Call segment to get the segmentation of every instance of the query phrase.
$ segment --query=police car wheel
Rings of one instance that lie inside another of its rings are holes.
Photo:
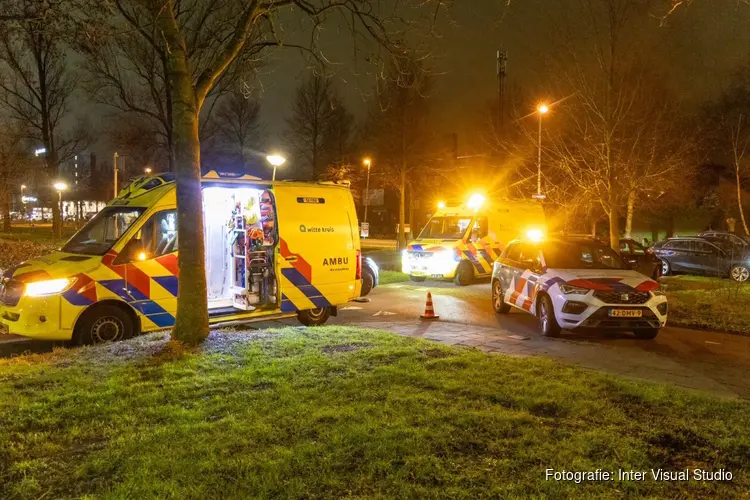
[[[124,311],[118,307],[110,305],[98,305],[84,313],[75,328],[73,340],[75,345],[81,345],[98,344],[126,339],[132,336],[134,331],[132,318]]]
[[[424,282],[426,279],[426,277],[410,275],[410,280],[414,282]]]
[[[543,295],[539,301],[537,314],[539,321],[540,333],[546,337],[554,337],[559,335],[561,329],[555,317],[553,304],[549,296]]]
[[[468,262],[465,261],[460,263],[456,271],[456,274],[454,280],[455,284],[461,286],[466,286],[472,283],[474,277],[472,268]]]
[[[318,326],[324,324],[330,316],[330,310],[327,306],[322,308],[300,311],[298,313],[298,319],[303,325],[308,326]]]
[[[730,276],[731,280],[736,282],[743,283],[747,281],[750,277],[750,269],[743,265],[736,265],[731,268]]]
[[[637,339],[648,340],[654,339],[659,333],[659,328],[650,328],[648,329],[640,329],[633,332]]]
[[[495,279],[497,280],[493,280],[492,287],[492,300],[493,308],[496,313],[503,314],[510,312],[510,306],[504,300],[504,293],[501,286],[500,280]]]
[[[360,297],[364,297],[368,295],[372,289],[374,284],[374,278],[373,273],[365,269],[362,274],[362,283]]]

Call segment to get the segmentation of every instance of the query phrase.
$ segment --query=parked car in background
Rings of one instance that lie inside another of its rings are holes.
[[[662,275],[662,263],[660,259],[654,255],[653,249],[645,247],[633,239],[620,239],[619,244],[620,255],[632,268],[642,274],[657,281]]]
[[[362,257],[362,284],[360,297],[364,297],[369,294],[372,289],[379,285],[379,268],[372,258],[368,257]]]
[[[746,247],[750,246],[750,241],[746,238],[741,237],[733,233],[720,231],[704,231],[698,234],[699,237],[710,239],[717,239],[726,241],[738,246]]]
[[[667,275],[674,272],[697,275],[728,277],[737,282],[747,282],[750,277],[750,265],[747,261],[750,257],[747,252],[737,251],[737,247],[721,240],[713,240],[701,237],[677,237],[656,243],[653,248],[655,254],[662,262],[662,274]]]

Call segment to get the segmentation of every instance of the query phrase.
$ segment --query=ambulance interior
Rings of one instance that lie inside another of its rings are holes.
[[[203,193],[203,207],[209,313],[219,314],[260,309],[276,309],[279,302],[277,297],[278,283],[275,268],[275,249],[279,240],[277,231],[275,202],[271,191],[247,186],[224,186],[204,186]]]

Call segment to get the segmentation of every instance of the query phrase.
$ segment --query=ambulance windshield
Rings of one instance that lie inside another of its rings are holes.
[[[65,244],[61,251],[65,252],[89,255],[104,255],[144,212],[146,208],[138,207],[106,207],[101,211]]]
[[[440,217],[432,217],[417,239],[434,239],[453,240],[462,239],[472,221],[472,217],[460,216],[444,216]]]

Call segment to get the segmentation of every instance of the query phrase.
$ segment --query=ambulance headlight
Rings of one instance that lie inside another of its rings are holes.
[[[454,262],[454,256],[455,254],[453,250],[443,250],[435,254],[435,257],[438,262],[442,264],[450,264]]]
[[[61,279],[46,280],[27,283],[25,289],[25,295],[31,297],[36,297],[54,295],[62,292],[66,290],[74,283],[75,279],[73,278],[59,278]]]

